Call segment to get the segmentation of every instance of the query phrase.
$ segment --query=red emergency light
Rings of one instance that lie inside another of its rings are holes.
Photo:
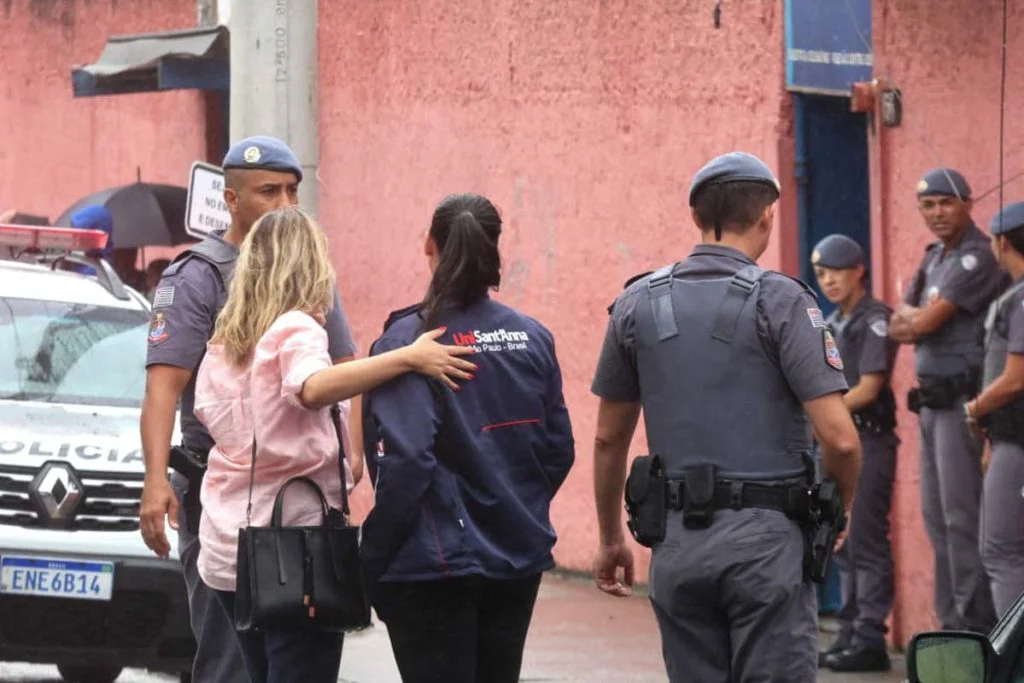
[[[84,251],[102,249],[106,246],[108,234],[102,230],[18,225],[12,224],[0,224],[0,245],[30,251]]]

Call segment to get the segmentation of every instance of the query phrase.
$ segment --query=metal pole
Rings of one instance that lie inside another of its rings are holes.
[[[317,34],[318,0],[231,0],[229,25],[231,33],[231,77],[230,136],[232,143],[246,136],[261,134],[275,136],[287,142],[295,152],[303,168],[304,179],[300,186],[300,205],[313,215],[317,215],[319,190],[317,176],[319,161]]]

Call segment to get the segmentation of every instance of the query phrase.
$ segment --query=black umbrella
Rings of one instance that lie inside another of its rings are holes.
[[[82,208],[92,205],[103,205],[110,211],[113,221],[112,243],[115,248],[129,248],[151,246],[173,246],[197,241],[185,231],[185,211],[188,191],[182,187],[160,184],[137,182],[129,185],[106,189],[81,198],[68,208],[54,221],[54,225],[70,226],[71,215]]]

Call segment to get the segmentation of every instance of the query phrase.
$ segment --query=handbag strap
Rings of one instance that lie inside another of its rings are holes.
[[[333,403],[330,408],[330,413],[339,447],[338,458],[342,500],[342,512],[346,520],[350,517],[350,513],[344,465],[345,453],[341,427],[340,407],[337,403]],[[254,423],[252,449],[246,513],[246,527],[251,526],[252,497],[255,473],[257,446]]]
[[[342,505],[342,512],[346,520],[350,517],[350,512],[344,464],[346,456],[342,434],[341,427],[340,407],[337,403],[333,403],[330,408],[330,412],[338,443],[338,466],[341,485]]]

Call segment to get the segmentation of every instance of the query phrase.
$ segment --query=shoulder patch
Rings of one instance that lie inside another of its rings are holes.
[[[418,302],[417,303],[391,312],[385,322],[383,328],[383,332],[386,332],[393,324],[402,319],[420,311],[422,304]]]
[[[870,323],[869,328],[874,334],[880,337],[886,337],[888,333],[888,322],[884,319],[877,319]]]
[[[167,330],[167,324],[163,313],[156,313],[150,325],[147,340],[149,345],[154,346],[159,344],[169,338]]]
[[[626,280],[623,286],[623,289],[627,289],[631,285],[643,278],[653,274],[654,271],[646,271],[633,276]]]
[[[963,255],[960,260],[961,265],[965,270],[970,271],[977,267],[978,263],[977,257],[973,254],[969,253]]]
[[[821,310],[816,307],[806,309],[809,318],[813,327],[818,328],[825,328],[826,324]]]
[[[829,330],[825,329],[823,332],[823,341],[825,360],[828,365],[838,371],[842,371],[844,367],[843,362],[834,338]]]
[[[174,300],[175,287],[172,285],[159,287],[154,293],[153,308],[165,308],[171,306]]]

